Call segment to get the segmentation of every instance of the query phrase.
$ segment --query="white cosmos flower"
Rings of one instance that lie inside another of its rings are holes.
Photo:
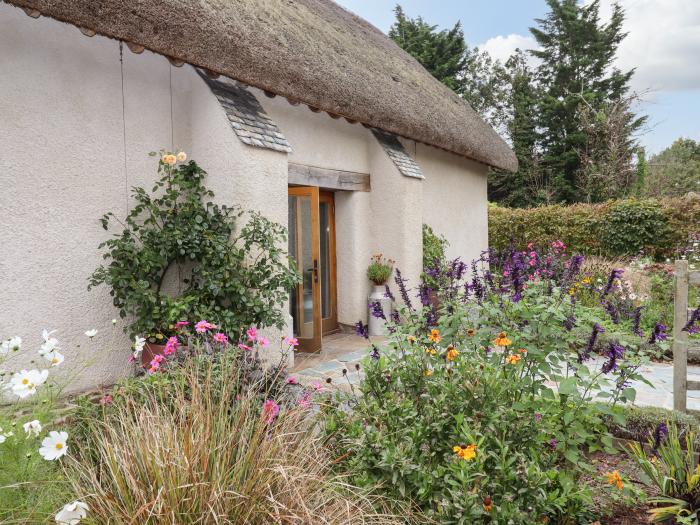
[[[80,521],[82,519],[86,517],[88,509],[88,505],[80,501],[75,501],[65,505],[62,510],[57,513],[55,517],[56,523],[60,525],[77,525]]]
[[[45,382],[48,376],[48,370],[39,371],[35,369],[30,371],[24,370],[13,374],[8,387],[16,395],[21,398],[25,398],[36,393],[36,388]]]
[[[54,350],[50,352],[42,355],[46,360],[50,362],[51,366],[57,366],[64,362],[65,358],[58,350]]]
[[[1,343],[0,348],[0,355],[5,355],[11,352],[15,352],[19,351],[21,347],[22,341],[21,337],[15,336]]]
[[[24,430],[28,437],[33,435],[38,436],[42,429],[41,423],[37,420],[33,420],[28,422],[23,425]]]
[[[4,443],[5,442],[7,437],[6,435],[2,433],[2,428],[0,428],[0,444]]]
[[[48,436],[43,439],[39,451],[40,455],[46,460],[51,461],[58,459],[67,453],[68,445],[67,446],[68,433],[64,431],[59,432],[55,431],[51,431]]]
[[[97,329],[93,329],[86,331],[85,334],[87,337],[92,338],[97,335],[98,331]]]
[[[138,357],[141,353],[146,343],[146,339],[139,336],[135,336],[134,345],[133,343],[134,351],[134,357]]]
[[[48,332],[45,328],[42,333],[43,342],[40,349],[39,353],[42,354],[49,353],[58,348],[58,340],[54,337],[51,336],[56,330]]]

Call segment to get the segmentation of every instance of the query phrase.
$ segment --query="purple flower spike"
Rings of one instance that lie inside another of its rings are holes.
[[[649,343],[653,344],[660,341],[665,341],[667,338],[666,330],[667,332],[667,326],[660,323],[656,323],[653,331],[650,338]]]

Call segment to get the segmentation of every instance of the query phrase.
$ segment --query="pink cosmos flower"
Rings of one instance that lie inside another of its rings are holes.
[[[269,399],[264,402],[263,407],[262,415],[266,417],[265,423],[271,424],[279,413],[280,409],[279,405],[273,400]]]
[[[180,321],[176,323],[175,323],[174,327],[176,328],[174,329],[179,329],[189,325],[190,323],[187,321]]]
[[[528,250],[532,250],[534,246],[534,243],[530,242],[529,244],[528,242],[527,248]]]
[[[130,363],[134,363],[136,360],[135,356],[133,354],[129,356],[128,361]]]
[[[261,336],[257,338],[257,342],[264,348],[267,348],[269,345],[269,340],[266,338]]]
[[[316,382],[311,385],[311,386],[316,392],[320,392],[319,393],[324,391],[324,388],[321,383],[317,382]]]
[[[565,244],[560,240],[556,240],[551,245],[555,250],[562,251],[565,249]]]
[[[161,362],[165,359],[163,355],[158,354],[153,357],[153,358],[150,363],[151,366],[159,367]]]
[[[248,351],[252,350],[253,349],[249,346],[242,343],[239,343],[238,346],[240,349]]]
[[[195,329],[197,333],[204,333],[208,330],[212,329],[217,328],[214,324],[210,323],[205,320],[200,320],[202,321],[197,322],[195,326]]]
[[[289,337],[288,336],[283,339],[283,344],[288,345],[286,346],[291,346],[295,347],[299,345],[298,339],[297,338]]]
[[[166,355],[171,355],[176,352],[177,348],[180,344],[177,338],[178,337],[172,336],[167,341],[163,352],[165,356]]]
[[[295,385],[299,384],[298,383],[298,379],[292,376],[288,376],[286,380],[286,384]]]
[[[217,333],[213,335],[213,340],[225,346],[228,345],[228,338],[224,333],[220,332]]]
[[[255,341],[257,337],[257,330],[255,326],[251,326],[246,332],[247,335],[250,341]]]

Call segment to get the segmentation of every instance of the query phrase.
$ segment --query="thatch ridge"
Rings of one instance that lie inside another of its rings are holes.
[[[42,14],[106,36],[143,46],[150,50],[212,71],[264,90],[355,121],[450,151],[497,168],[513,171],[517,168],[516,158],[506,143],[459,97],[435,79],[416,61],[374,26],[329,0],[132,0],[4,0],[10,4],[37,10]]]

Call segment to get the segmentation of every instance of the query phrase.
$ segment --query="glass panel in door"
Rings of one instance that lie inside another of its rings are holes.
[[[289,214],[289,254],[296,263],[301,281],[290,294],[290,313],[293,319],[293,331],[300,343],[299,350],[306,352],[316,352],[320,350],[322,325],[321,320],[321,285],[319,281],[319,200],[318,188],[308,187],[289,188],[288,204]]]

